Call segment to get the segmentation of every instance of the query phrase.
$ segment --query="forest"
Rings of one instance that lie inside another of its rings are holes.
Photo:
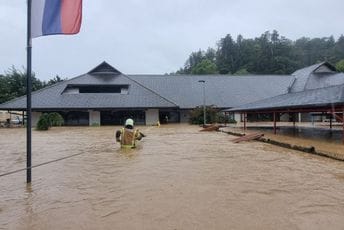
[[[241,34],[235,39],[229,34],[219,40],[215,48],[210,47],[206,50],[195,51],[190,54],[183,67],[173,74],[225,74],[236,75],[259,74],[290,74],[298,69],[315,64],[319,62],[326,61],[336,66],[339,71],[344,71],[344,36],[342,35],[336,40],[333,36],[318,38],[313,38],[303,37],[293,41],[279,34],[275,29],[273,32],[267,31],[258,37],[245,39]]]

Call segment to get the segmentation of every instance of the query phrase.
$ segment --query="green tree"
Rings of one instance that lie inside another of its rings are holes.
[[[236,72],[235,63],[236,54],[237,50],[235,42],[232,38],[230,34],[228,34],[228,35],[220,40],[218,44],[217,56],[216,57],[217,67],[219,71],[219,73],[224,74],[232,73]]]
[[[243,68],[239,70],[232,75],[234,75],[238,76],[243,75],[249,75],[250,73],[246,70],[248,69]]]
[[[342,72],[344,72],[344,59],[340,60],[340,61],[336,63],[335,68],[336,66],[337,71]]]
[[[192,69],[191,73],[193,74],[197,74],[201,75],[206,74],[216,74],[217,72],[217,68],[215,63],[207,59],[205,59],[199,63]]]
[[[26,75],[26,71],[20,71],[13,66],[4,73],[6,74],[0,74],[0,104],[15,98],[26,95],[26,82],[27,78]],[[43,88],[47,86],[52,85],[58,82],[65,80],[66,79],[63,79],[57,75],[52,79],[47,82],[47,83],[36,78],[34,73],[33,72],[31,77],[32,81],[32,91],[35,91]]]
[[[57,75],[56,76],[48,81],[45,85],[46,86],[54,85],[55,84],[63,81],[67,79],[63,79]]]
[[[20,96],[22,96],[26,94],[26,72],[18,70],[14,67],[13,66],[7,71],[6,71],[5,75],[0,75],[0,103],[2,103]],[[32,90],[34,91],[40,89],[44,87],[44,83],[38,79],[36,78],[34,73],[32,73]]]
[[[184,67],[178,73],[190,74],[198,71],[199,64],[205,60],[209,60],[217,65],[217,71],[221,74],[232,74],[239,73],[244,69],[253,74],[289,74],[300,68],[324,61],[336,63],[344,58],[344,35],[340,36],[337,41],[331,36],[319,38],[312,38],[302,37],[294,41],[282,36],[275,30],[271,31],[267,31],[255,38],[250,39],[246,39],[240,34],[235,41],[230,34],[219,40],[217,44],[217,49],[214,57],[214,51],[211,47],[205,52],[201,50],[192,53],[189,57]]]

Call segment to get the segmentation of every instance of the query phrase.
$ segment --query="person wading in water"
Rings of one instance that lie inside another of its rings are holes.
[[[136,146],[136,140],[141,140],[141,139],[146,136],[137,129],[134,129],[134,121],[131,119],[127,119],[125,123],[125,127],[120,130],[116,131],[116,141],[121,143],[121,148],[135,148]]]

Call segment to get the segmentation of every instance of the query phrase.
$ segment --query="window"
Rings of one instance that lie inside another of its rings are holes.
[[[128,94],[129,85],[68,85],[66,89],[64,91],[65,94],[76,94],[81,93],[79,94],[86,93],[100,93],[119,94]]]

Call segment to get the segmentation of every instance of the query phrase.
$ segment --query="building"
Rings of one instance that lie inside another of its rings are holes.
[[[169,122],[187,122],[189,118],[189,111],[198,106],[203,106],[203,89],[205,93],[205,104],[215,106],[222,109],[240,108],[241,105],[249,105],[254,102],[268,100],[285,95],[291,95],[310,90],[334,87],[344,84],[344,74],[335,72],[335,68],[327,63],[322,63],[299,70],[291,75],[257,75],[239,76],[217,75],[125,75],[107,63],[103,62],[87,73],[40,90],[33,92],[32,97],[33,125],[43,112],[58,112],[63,116],[66,125],[122,125],[127,117],[132,117],[137,124],[148,125],[154,124],[158,121],[163,122],[167,116]],[[26,97],[21,97],[0,105],[0,110],[9,110],[24,111],[26,107]],[[240,121],[238,114],[242,111],[238,109],[235,118]]]

